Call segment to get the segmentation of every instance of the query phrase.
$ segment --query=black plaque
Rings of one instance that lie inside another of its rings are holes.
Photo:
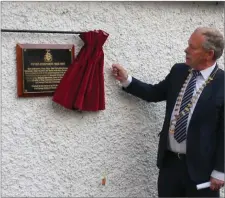
[[[17,44],[17,68],[18,76],[17,74],[18,80],[18,97],[37,96],[44,96],[42,95],[48,96],[52,95],[60,82],[61,79],[64,74],[73,61],[74,57],[74,45],[46,45],[40,44],[36,45],[30,44],[21,45]]]

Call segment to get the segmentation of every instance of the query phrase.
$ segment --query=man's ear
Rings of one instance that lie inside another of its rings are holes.
[[[215,54],[214,50],[210,50],[207,52],[208,56],[208,60],[213,60],[214,58],[214,54]]]

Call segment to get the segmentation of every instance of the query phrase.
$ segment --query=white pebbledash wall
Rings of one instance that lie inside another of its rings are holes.
[[[105,84],[106,110],[98,112],[79,112],[67,110],[52,102],[51,97],[31,98],[17,98],[16,59],[15,47],[17,43],[50,44],[75,44],[77,55],[83,44],[78,35],[13,33],[1,33],[2,43],[1,79],[2,109],[2,157],[1,162],[2,196],[11,197],[127,197],[157,197],[157,184],[158,170],[156,166],[156,157],[158,142],[158,133],[161,129],[165,111],[165,103],[147,103],[129,95],[122,91],[120,84],[111,77],[111,65],[116,62],[125,66],[133,76],[150,83],[157,83],[167,75],[173,64],[184,61],[184,51],[190,34],[199,26],[210,26],[218,28],[223,32],[224,26],[224,5],[221,1],[217,6],[215,2],[195,3],[189,2],[34,2],[2,2],[2,29],[25,29],[75,31],[87,31],[97,29],[101,29],[110,34],[104,46],[105,58]],[[106,177],[106,186],[101,185],[101,180],[104,173]],[[224,62],[222,57],[218,62],[223,68]]]

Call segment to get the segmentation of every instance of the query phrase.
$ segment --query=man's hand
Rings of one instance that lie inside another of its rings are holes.
[[[117,64],[113,64],[112,67],[112,73],[114,77],[122,83],[122,82],[126,81],[128,77],[128,73],[127,72],[121,65]]]
[[[224,181],[211,177],[210,181],[211,183],[210,189],[216,191],[217,191],[222,187],[224,186]]]

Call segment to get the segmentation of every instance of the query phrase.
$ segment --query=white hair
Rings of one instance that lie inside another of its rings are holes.
[[[200,32],[205,38],[205,42],[204,40],[203,45],[202,47],[207,50],[213,50],[214,52],[214,60],[216,60],[220,58],[222,56],[224,48],[224,38],[221,32],[218,30],[214,28],[206,27],[200,27],[195,30],[196,32]]]

